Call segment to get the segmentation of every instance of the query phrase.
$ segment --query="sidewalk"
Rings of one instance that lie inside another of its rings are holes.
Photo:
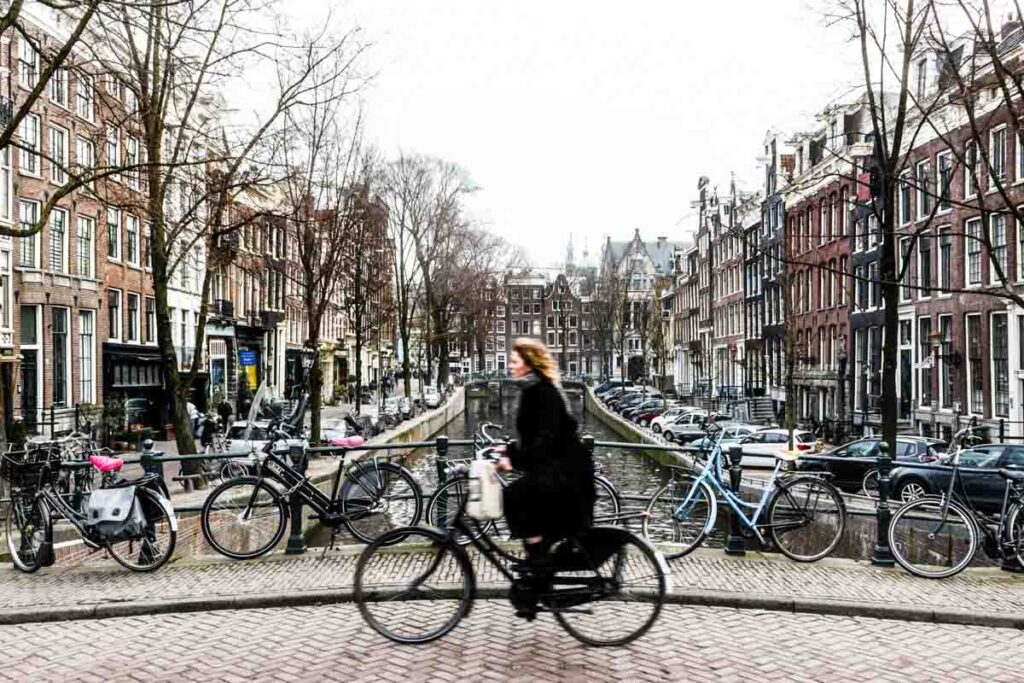
[[[778,556],[752,552],[742,558],[728,557],[719,550],[703,549],[672,564],[671,602],[682,604],[899,619],[916,621],[1024,628],[1024,576],[988,569],[971,569],[952,579],[936,581],[915,578],[899,569],[884,569],[851,560],[828,559],[812,564],[799,564]],[[50,568],[33,575],[22,574],[7,565],[0,570],[0,624],[181,612],[337,603],[350,601],[353,573],[361,546],[349,546],[325,553],[313,549],[298,557],[279,554],[251,562],[238,562],[207,556],[175,562],[152,574],[133,574],[111,563],[97,562],[70,569]],[[475,558],[480,597],[501,597],[507,587],[493,567]],[[389,582],[415,570],[423,554],[397,554],[394,573]]]

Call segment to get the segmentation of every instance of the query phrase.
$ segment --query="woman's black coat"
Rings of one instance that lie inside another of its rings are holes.
[[[559,390],[548,380],[538,376],[536,381],[528,382],[521,392],[516,424],[519,440],[510,446],[509,455],[513,468],[523,473],[522,477],[514,482],[504,492],[504,511],[512,535],[519,538],[541,536],[553,540],[577,533],[591,525],[594,499],[593,462],[581,443],[577,433],[577,422],[568,411]]]

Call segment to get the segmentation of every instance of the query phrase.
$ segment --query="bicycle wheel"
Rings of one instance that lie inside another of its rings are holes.
[[[138,572],[154,571],[163,565],[172,557],[176,542],[176,532],[172,526],[172,520],[164,507],[157,499],[154,493],[145,489],[137,489],[146,520],[146,527],[142,538],[107,544],[106,548],[114,560],[126,568]]]
[[[242,461],[228,459],[230,460],[222,460],[220,466],[220,478],[225,481],[229,479],[244,477],[251,474],[251,470],[247,463]]]
[[[572,636],[584,644],[595,646],[620,646],[630,643],[642,635],[653,625],[660,613],[667,588],[667,579],[663,564],[649,544],[622,527],[595,527],[579,537],[562,543],[579,544],[586,556],[585,563],[563,570],[556,565],[551,591],[540,596],[540,602],[551,609],[557,621]],[[555,556],[557,561],[559,549],[555,548]]]
[[[926,496],[898,508],[890,523],[889,534],[889,545],[896,561],[912,574],[927,578],[945,578],[957,574],[969,565],[975,555],[978,544],[978,533],[974,521],[968,512],[955,502],[949,501],[947,505],[939,496]]]
[[[264,554],[276,546],[285,533],[288,514],[284,499],[269,483],[256,477],[243,477],[225,482],[216,488],[207,498],[201,513],[201,526],[204,537],[217,552],[234,559],[251,559]]]
[[[870,469],[865,475],[862,481],[862,488],[864,495],[872,499],[878,499],[878,487],[879,471],[876,469]]]
[[[619,495],[613,484],[603,476],[597,475],[595,479],[595,499],[593,511],[593,525],[618,525],[621,506]]]
[[[717,502],[713,493],[706,483],[700,482],[693,475],[684,475],[671,481],[655,493],[648,504],[642,524],[642,532],[645,539],[662,548],[666,558],[671,560],[681,558],[700,545],[711,531],[717,508]]]
[[[32,573],[41,568],[47,561],[47,553],[52,553],[52,549],[49,545],[52,534],[50,510],[46,502],[32,495],[13,492],[8,511],[6,526],[7,547],[12,562],[17,569],[23,572]]]
[[[405,644],[425,643],[441,637],[451,631],[470,610],[475,589],[475,576],[468,555],[448,535],[437,530],[421,527],[400,527],[381,534],[364,549],[357,564],[354,580],[354,597],[363,618],[370,627],[392,641]],[[391,547],[400,542],[401,547]]]
[[[446,531],[450,530],[456,515],[464,506],[468,498],[469,492],[469,482],[467,477],[455,477],[440,486],[429,499],[426,509],[425,518],[428,525]],[[455,541],[461,545],[465,545],[489,532],[494,522],[480,523],[465,517],[469,529],[459,532]]]
[[[410,472],[399,465],[386,463],[371,463],[355,472],[341,488],[341,511],[346,516],[345,525],[352,535],[364,543],[369,543],[385,532],[395,528],[415,525],[420,521],[422,510],[422,493],[418,483]]]
[[[788,479],[781,483],[768,508],[768,521],[772,538],[777,548],[790,559],[803,562],[811,562],[823,558],[832,552],[841,540],[845,527],[846,510],[841,495],[832,485],[818,477],[807,476]]]
[[[1021,567],[1024,567],[1024,515],[1022,512],[1023,506],[1015,503],[1007,514],[1007,524],[1005,532],[1007,536],[1005,540],[1015,555],[1016,560]]]

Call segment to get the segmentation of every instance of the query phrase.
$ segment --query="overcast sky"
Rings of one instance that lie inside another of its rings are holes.
[[[553,265],[561,260],[571,232],[578,258],[585,242],[594,256],[605,236],[626,240],[637,227],[646,240],[661,234],[677,240],[695,227],[691,203],[701,174],[726,188],[732,171],[744,187],[755,189],[761,178],[757,162],[766,129],[774,125],[788,131],[813,126],[812,115],[856,78],[856,55],[843,30],[826,28],[819,0],[762,0],[593,2],[520,0],[505,3],[458,0],[348,0],[335,11],[360,25],[373,45],[363,65],[378,75],[365,95],[368,138],[388,154],[403,150],[435,155],[463,165],[480,188],[471,203],[472,213],[493,231],[523,245],[537,265]]]

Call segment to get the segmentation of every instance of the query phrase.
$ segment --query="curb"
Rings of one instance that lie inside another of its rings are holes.
[[[856,617],[995,628],[1024,629],[1024,612],[976,613],[956,608],[901,605],[822,599],[678,589],[666,595],[665,604],[677,605],[760,610],[847,617]],[[167,600],[150,600],[113,602],[65,607],[49,607],[0,610],[0,626],[159,615],[231,610],[316,606],[353,602],[355,596],[352,588],[285,592],[271,595],[254,595],[248,594],[195,597]],[[475,599],[506,599],[508,590],[504,585],[477,586]]]

